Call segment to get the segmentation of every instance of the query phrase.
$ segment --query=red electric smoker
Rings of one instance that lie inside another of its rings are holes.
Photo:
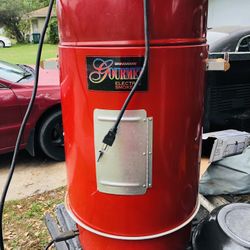
[[[58,0],[57,6],[59,19],[61,92],[68,181],[68,190],[66,198],[67,211],[78,226],[80,233],[79,238],[84,250],[184,250],[189,240],[191,228],[190,222],[199,208],[198,191],[200,147],[202,128],[204,81],[207,55],[206,34],[207,0],[121,0]]]

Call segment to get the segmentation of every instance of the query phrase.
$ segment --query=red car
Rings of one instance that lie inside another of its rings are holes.
[[[58,70],[47,70],[41,69],[40,72],[39,85],[35,103],[31,115],[27,124],[25,130],[21,145],[21,149],[26,149],[33,156],[40,150],[52,159],[60,161],[64,159],[64,143],[62,123],[60,97]],[[13,151],[15,144],[19,128],[31,96],[34,82],[34,70],[31,66],[16,64],[11,64],[0,60],[0,154]]]

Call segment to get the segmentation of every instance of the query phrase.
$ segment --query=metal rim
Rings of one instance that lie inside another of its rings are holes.
[[[243,36],[238,42],[236,47],[235,52],[239,52],[241,42],[246,38],[250,37],[250,35],[245,35],[247,36]]]
[[[193,213],[188,219],[178,226],[170,230],[165,231],[161,233],[151,235],[141,236],[123,236],[110,234],[106,233],[96,230],[85,224],[76,217],[70,208],[69,204],[68,203],[67,194],[66,192],[65,201],[65,207],[71,218],[80,226],[86,230],[92,233],[103,237],[120,240],[128,240],[132,241],[143,240],[148,240],[162,237],[173,233],[177,231],[178,231],[186,226],[191,222],[198,212],[200,207],[200,201],[198,196],[197,198],[196,208]]]
[[[51,140],[50,140],[52,145],[58,147],[64,147],[64,142],[63,129],[62,122],[57,122],[52,130],[51,135]]]

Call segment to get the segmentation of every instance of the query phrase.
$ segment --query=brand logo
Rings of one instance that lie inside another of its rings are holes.
[[[118,91],[128,91],[132,89],[138,78],[142,69],[144,58],[142,57],[87,57],[87,69],[88,85],[88,89],[93,90]],[[138,86],[137,91],[143,91],[147,90],[147,72],[146,72]]]
[[[108,79],[113,80],[135,80],[138,78],[141,71],[141,67],[136,67],[137,62],[115,62],[112,59],[104,60],[100,58],[96,58],[93,62],[93,67],[94,71],[91,71],[93,72],[89,74],[89,79],[92,83],[97,84],[101,83],[108,78]]]

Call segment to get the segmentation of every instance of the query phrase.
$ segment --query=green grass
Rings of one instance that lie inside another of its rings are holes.
[[[19,44],[15,44],[12,46],[13,47],[0,49],[0,60],[6,61],[11,63],[15,63],[33,65],[35,64],[36,56],[38,48],[38,44],[25,44],[23,45]],[[42,60],[50,58],[55,58],[57,55],[57,45],[45,44],[44,44],[42,56]]]
[[[7,201],[5,206],[4,215],[4,241],[6,249],[15,250],[43,250],[45,246],[49,242],[51,238],[48,233],[47,229],[44,223],[44,213],[49,212],[52,216],[57,204],[63,203],[65,194],[65,188],[63,187],[51,191],[25,198],[25,199],[13,201]]]

